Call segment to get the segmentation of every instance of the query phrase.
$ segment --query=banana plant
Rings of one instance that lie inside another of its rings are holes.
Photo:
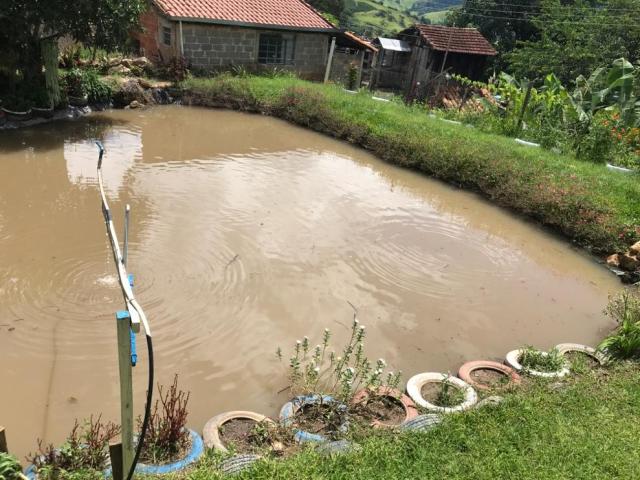
[[[571,103],[578,117],[581,122],[590,123],[596,113],[601,110],[617,110],[620,114],[623,124],[630,126],[640,126],[640,69],[633,66],[630,62],[623,58],[618,58],[609,68],[601,67],[597,69],[587,78],[581,75],[576,80],[576,87],[571,96]]]

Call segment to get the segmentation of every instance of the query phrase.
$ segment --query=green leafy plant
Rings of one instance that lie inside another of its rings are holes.
[[[21,466],[17,459],[13,456],[7,453],[0,452],[0,479],[9,480],[17,480],[21,471]]]
[[[440,389],[437,394],[436,405],[444,407],[453,407],[461,404],[464,400],[464,392],[449,381],[449,374],[440,384]]]
[[[35,467],[40,479],[50,479],[67,478],[72,473],[82,471],[91,471],[98,472],[106,467],[108,458],[108,442],[120,433],[120,427],[110,422],[102,423],[100,415],[96,418],[92,417],[82,424],[76,421],[73,428],[62,446],[58,450],[51,445],[44,445],[42,441],[38,440],[38,451],[34,454],[29,455],[28,459]]]
[[[565,365],[565,360],[561,354],[555,348],[547,352],[540,351],[531,346],[526,346],[523,350],[519,358],[519,361],[526,370],[534,370],[542,372],[555,372],[561,370]]]
[[[618,323],[618,327],[601,342],[599,349],[605,354],[614,358],[627,359],[640,356],[640,298],[636,290],[625,290],[620,294],[610,299],[609,303],[604,312]]]
[[[176,373],[173,383],[165,393],[164,387],[158,384],[159,399],[154,404],[144,442],[141,457],[144,461],[156,464],[163,463],[174,460],[183,453],[189,446],[190,437],[189,432],[186,428],[188,413],[187,409],[190,393],[178,389],[178,377]],[[141,427],[142,419],[138,417],[138,426]]]

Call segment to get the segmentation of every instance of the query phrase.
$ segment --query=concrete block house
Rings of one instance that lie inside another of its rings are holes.
[[[328,59],[330,39],[339,32],[314,9],[302,0],[153,0],[149,9],[141,18],[142,32],[137,36],[142,54],[156,62],[166,62],[175,57],[183,57],[192,68],[211,71],[240,66],[253,70],[276,67],[294,71],[301,77],[314,80],[323,80]]]

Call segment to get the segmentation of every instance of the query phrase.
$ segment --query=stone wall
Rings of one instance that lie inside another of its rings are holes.
[[[275,67],[294,71],[304,78],[315,80],[321,80],[324,74],[328,53],[329,34],[298,32],[278,32],[241,27],[207,24],[183,23],[184,56],[192,67],[211,71],[225,69],[235,65],[245,67],[251,70],[271,67],[258,64],[259,33],[291,33],[295,35],[294,61],[292,65],[275,65]]]

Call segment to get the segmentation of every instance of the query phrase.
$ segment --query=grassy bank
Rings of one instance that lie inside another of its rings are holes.
[[[314,84],[286,77],[277,78],[220,76],[208,79],[191,79],[185,82],[185,103],[198,105],[224,107],[270,114],[365,147],[386,161],[415,169],[461,187],[479,192],[501,206],[510,208],[562,233],[579,245],[600,253],[609,253],[629,245],[640,238],[640,183],[636,177],[610,171],[603,165],[592,164],[540,149],[518,145],[512,139],[480,132],[468,127],[450,124],[428,116],[421,107],[373,100],[368,93],[348,94],[338,87]]]
[[[488,479],[503,478],[536,479],[586,478],[591,479],[640,478],[640,447],[638,440],[640,433],[640,371],[637,364],[624,364],[611,369],[568,380],[562,384],[541,382],[533,384],[507,396],[502,405],[446,417],[444,423],[431,431],[398,436],[382,435],[362,442],[362,451],[335,458],[322,457],[310,450],[284,461],[262,461],[236,479],[399,479],[411,478],[430,479]],[[216,468],[217,459],[211,454],[195,469],[174,479],[201,480],[219,478]]]

